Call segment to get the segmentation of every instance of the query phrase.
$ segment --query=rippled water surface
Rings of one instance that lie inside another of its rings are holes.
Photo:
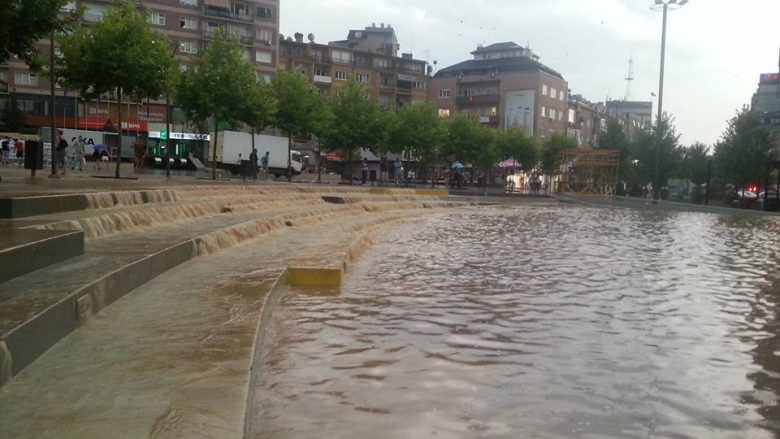
[[[548,206],[474,208],[437,214],[387,233],[350,273],[340,295],[292,294],[279,308],[267,338],[256,415],[257,436],[279,438],[449,438],[472,437],[531,438],[753,438],[780,437],[780,369],[778,337],[778,219]]]

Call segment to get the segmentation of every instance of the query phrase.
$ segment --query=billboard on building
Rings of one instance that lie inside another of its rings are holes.
[[[504,93],[504,108],[503,112],[504,116],[504,129],[516,128],[524,131],[529,135],[533,135],[534,131],[535,99],[535,90],[516,90],[512,91],[508,91]]]

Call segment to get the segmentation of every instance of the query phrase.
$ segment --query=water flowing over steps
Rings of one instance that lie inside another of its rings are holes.
[[[82,232],[87,239],[83,255],[60,261],[46,268],[0,283],[0,385],[8,381],[66,335],[81,325],[92,315],[149,280],[186,261],[236,246],[269,232],[351,221],[381,222],[379,216],[396,218],[414,210],[461,205],[435,196],[424,196],[401,192],[381,196],[371,195],[365,190],[349,188],[320,188],[288,186],[258,189],[258,186],[179,187],[174,191],[138,191],[83,194],[88,201],[85,209],[35,217],[21,227],[46,230],[59,230],[65,233]],[[325,202],[323,196],[336,196],[344,198],[343,205]]]

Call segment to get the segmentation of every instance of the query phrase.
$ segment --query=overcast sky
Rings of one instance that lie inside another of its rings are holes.
[[[593,101],[625,98],[629,58],[633,51],[635,80],[632,85],[630,100],[649,100],[652,91],[657,94],[660,56],[661,13],[649,10],[649,0],[281,0],[281,34],[314,33],[317,42],[345,39],[349,29],[360,29],[373,23],[389,23],[395,28],[402,52],[412,52],[415,58],[438,62],[439,69],[469,58],[478,44],[510,41],[529,46],[541,57],[540,61],[563,74],[573,92]],[[780,0],[691,0],[686,6],[669,14],[664,109],[676,118],[676,125],[685,145],[698,140],[712,145],[719,138],[728,120],[743,105],[748,104],[757,86],[759,73],[777,72],[780,41]]]

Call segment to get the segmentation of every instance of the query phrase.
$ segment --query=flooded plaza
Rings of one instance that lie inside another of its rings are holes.
[[[268,331],[249,413],[251,437],[272,438],[425,438],[499,437],[506,438],[771,438],[780,433],[778,334],[778,219],[719,215],[550,205],[546,206],[470,208],[437,213],[388,231],[351,271],[340,291],[295,291],[280,304]]]

